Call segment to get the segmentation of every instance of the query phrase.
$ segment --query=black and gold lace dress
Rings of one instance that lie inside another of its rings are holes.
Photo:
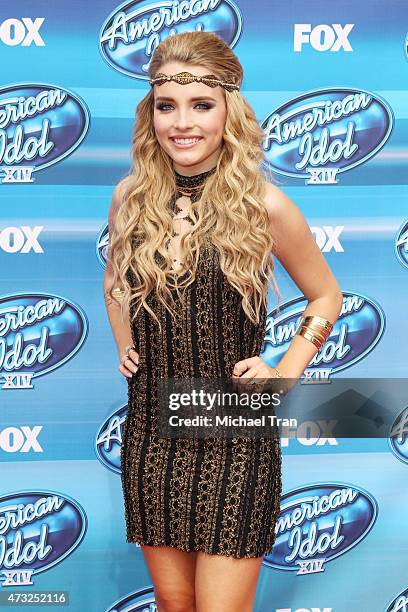
[[[126,541],[142,545],[169,546],[186,551],[203,551],[207,553],[232,556],[236,558],[260,556],[271,551],[275,540],[275,526],[280,507],[281,485],[281,455],[279,437],[206,439],[162,438],[153,433],[157,420],[159,379],[163,377],[218,378],[231,377],[235,362],[260,354],[265,333],[266,311],[262,313],[261,323],[255,326],[247,317],[241,305],[242,297],[227,281],[220,268],[218,251],[208,238],[201,249],[195,280],[186,290],[186,301],[175,320],[151,292],[147,301],[161,322],[162,330],[145,309],[141,308],[132,326],[133,339],[139,354],[139,369],[128,381],[128,413],[124,424],[121,451],[121,471],[126,523]]]

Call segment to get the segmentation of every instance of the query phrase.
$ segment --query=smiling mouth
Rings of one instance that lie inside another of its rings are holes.
[[[186,147],[195,145],[196,144],[202,140],[202,137],[196,137],[192,138],[170,138],[170,139],[175,145],[180,146]]]

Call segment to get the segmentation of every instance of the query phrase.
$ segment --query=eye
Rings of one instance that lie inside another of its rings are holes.
[[[170,105],[162,103],[160,103],[156,105],[156,109],[160,110],[161,111],[165,110],[165,107]]]
[[[171,104],[165,103],[159,103],[156,105],[156,109],[160,110],[165,112],[167,107],[171,106]],[[196,104],[196,107],[205,107],[201,109],[203,110],[208,110],[213,107],[208,104],[204,102],[201,102]]]

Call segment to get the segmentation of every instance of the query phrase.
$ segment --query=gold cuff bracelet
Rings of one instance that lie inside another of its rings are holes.
[[[319,349],[321,348],[332,331],[333,325],[328,320],[316,315],[310,315],[308,316],[302,316],[300,320],[299,325],[295,333],[302,336],[314,344]]]

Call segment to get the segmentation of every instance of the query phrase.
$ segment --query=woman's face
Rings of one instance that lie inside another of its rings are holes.
[[[200,82],[194,82],[184,85],[172,81],[158,85],[154,85],[154,126],[157,139],[162,148],[172,158],[174,169],[181,174],[191,176],[211,169],[215,166],[221,151],[226,115],[225,93],[223,88],[219,86],[212,88]],[[172,75],[185,71],[190,72],[195,75],[203,76],[209,73],[208,69],[197,66],[175,62],[170,62],[162,65],[159,71],[167,75]]]

